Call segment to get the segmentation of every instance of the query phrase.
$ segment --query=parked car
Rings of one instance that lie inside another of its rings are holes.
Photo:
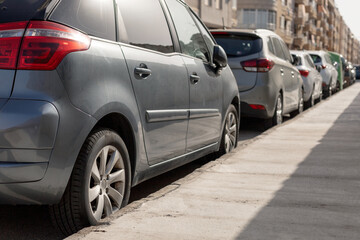
[[[347,87],[353,84],[356,80],[356,73],[354,68],[352,64],[352,63],[347,61],[345,66],[344,77],[346,85],[346,87]]]
[[[219,45],[223,47],[228,56],[229,64],[234,74],[237,81],[241,98],[241,116],[266,119],[265,125],[276,125],[282,123],[284,115],[290,113],[294,115],[299,112],[303,112],[304,102],[304,92],[302,80],[298,71],[292,63],[293,60],[288,49],[282,39],[277,35],[271,31],[265,30],[213,30],[212,33]]]
[[[356,79],[360,79],[360,65],[356,65],[355,68],[356,75]]]
[[[50,212],[60,229],[68,235],[90,224],[97,224],[103,218],[109,216],[127,204],[131,187],[143,181],[210,153],[219,151],[225,153],[231,151],[237,144],[239,120],[239,95],[236,81],[227,63],[226,52],[217,45],[209,32],[196,15],[182,1],[174,0],[112,0],[92,1],[70,0],[23,0],[19,9],[19,1],[3,0],[0,4],[0,9],[7,9],[0,14],[0,36],[1,120],[0,141],[1,149],[0,172],[0,204],[42,204],[51,205]]]
[[[337,68],[338,64],[337,62],[333,63],[331,60],[330,56],[327,52],[323,51],[308,51],[311,56],[313,61],[317,66],[321,66],[322,69],[320,73],[322,77],[323,81],[323,92],[326,97],[330,96],[334,93],[335,93],[337,88],[336,87],[338,76]]]
[[[337,65],[336,70],[337,68],[338,75],[336,87],[336,90],[339,91],[343,89],[344,85],[344,73],[345,65],[344,67],[345,61],[345,60],[341,54],[334,52],[328,52],[332,61],[333,65]]]
[[[321,101],[322,97],[322,78],[319,71],[321,71],[321,67],[315,65],[310,56],[307,52],[303,51],[290,51],[294,60],[296,57],[296,66],[302,76],[304,89],[304,99],[306,107],[312,107],[315,103],[315,101]]]

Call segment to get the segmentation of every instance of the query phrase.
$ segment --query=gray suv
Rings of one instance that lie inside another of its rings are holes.
[[[0,4],[0,104],[1,108],[0,123],[0,204],[50,204],[50,211],[54,221],[66,236],[90,224],[95,224],[127,204],[131,187],[145,180],[213,152],[230,152],[237,144],[239,117],[239,96],[236,81],[227,63],[226,54],[216,43],[200,20],[181,0],[110,0],[94,1],[72,0],[2,0]]]
[[[303,83],[299,72],[293,64],[293,60],[288,49],[282,39],[277,35],[271,31],[265,30],[214,30],[212,33],[216,40],[226,51],[229,61],[229,65],[233,71],[238,85],[241,98],[241,116],[266,119],[265,123],[266,127],[279,124],[283,121],[283,115],[288,114],[295,115],[303,110],[304,104],[304,94]]]

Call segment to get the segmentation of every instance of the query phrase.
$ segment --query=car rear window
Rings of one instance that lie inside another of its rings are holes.
[[[254,37],[248,36],[228,35],[230,36],[224,35],[218,35],[218,37],[215,33],[214,36],[218,44],[223,47],[229,58],[234,57],[241,57],[251,55],[260,52],[262,49],[262,42],[261,38]]]
[[[40,12],[43,12],[43,16],[46,8],[52,0],[0,0],[0,23],[3,23],[19,21],[24,21],[32,19]]]
[[[321,57],[317,55],[314,54],[310,54],[312,59],[314,63],[322,63]]]
[[[298,60],[296,66],[300,66],[303,65],[302,62],[302,58],[300,56],[293,54],[291,54],[293,59],[297,58]]]

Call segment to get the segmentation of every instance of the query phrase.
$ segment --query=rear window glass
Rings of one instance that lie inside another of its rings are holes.
[[[322,63],[321,57],[317,55],[313,54],[311,54],[311,57],[314,63]]]
[[[116,40],[115,15],[114,4],[113,0],[62,0],[55,10],[50,19],[73,27],[81,30],[85,32],[90,35],[114,41]]]
[[[239,57],[246,56],[260,52],[262,49],[262,40],[259,38],[250,37],[246,36],[218,36],[214,35],[215,38],[218,44],[223,47],[229,58],[234,57]]]
[[[24,0],[20,1],[16,0],[0,0],[0,23],[12,22],[17,21],[23,21],[32,19],[37,13],[44,10],[51,1],[49,0]]]
[[[293,54],[292,53],[292,58],[295,59],[297,59],[298,60],[296,66],[300,66],[303,65],[302,62],[302,58],[300,56]]]

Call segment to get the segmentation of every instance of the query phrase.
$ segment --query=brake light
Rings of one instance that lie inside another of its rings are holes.
[[[21,42],[25,29],[27,25],[27,22],[16,22],[10,23],[0,24],[0,69],[15,69],[16,67],[17,60]]]
[[[250,60],[241,62],[241,65],[246,72],[268,72],[272,69],[275,64],[272,60],[266,59],[254,59]]]
[[[322,69],[326,69],[328,67],[325,65],[321,65]]]
[[[44,21],[31,21],[29,22],[20,22],[0,24],[0,69],[16,69],[39,70],[51,70],[55,69],[65,56],[71,52],[82,51],[89,49],[91,41],[88,36],[73,29],[56,23]]]
[[[18,65],[18,69],[45,70],[51,70],[55,69],[65,56],[71,52],[82,51],[89,49],[91,41],[88,36],[73,29],[56,23],[43,21],[31,21],[26,30],[20,52]]]
[[[305,77],[308,77],[309,73],[309,71],[307,70],[299,70],[300,74]]]

